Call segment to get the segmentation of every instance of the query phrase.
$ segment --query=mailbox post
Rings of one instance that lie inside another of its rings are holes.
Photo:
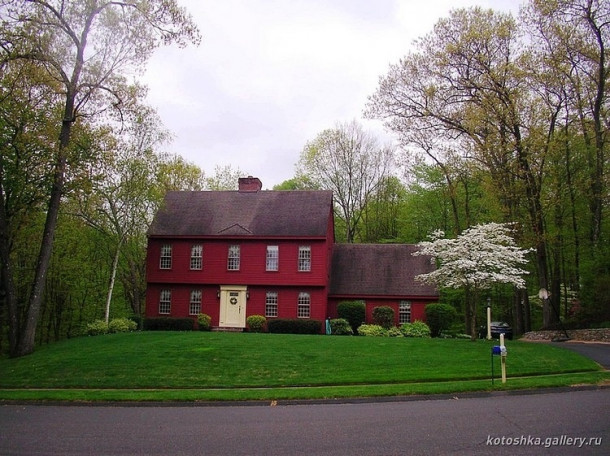
[[[491,364],[492,386],[494,382],[494,368],[493,357],[498,354],[501,358],[501,373],[502,383],[506,383],[506,360],[507,352],[506,348],[504,344],[504,334],[500,334],[500,345],[493,346],[491,352]]]
[[[500,352],[501,360],[501,367],[502,383],[506,383],[506,360],[507,352],[506,348],[504,344],[504,335],[502,332],[500,335],[500,348],[501,354]]]

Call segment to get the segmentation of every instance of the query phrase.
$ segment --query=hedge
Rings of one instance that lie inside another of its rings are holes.
[[[357,328],[365,322],[366,316],[365,303],[362,301],[343,301],[338,304],[337,308],[337,312],[338,318],[344,319],[348,321],[352,329],[353,333],[357,333]]]
[[[146,318],[143,322],[143,329],[151,331],[157,330],[164,331],[192,331],[194,328],[194,320],[191,318],[178,318],[161,317],[157,318]]]
[[[294,319],[271,319],[267,321],[267,329],[269,333],[296,334],[321,334],[322,322],[318,320]]]

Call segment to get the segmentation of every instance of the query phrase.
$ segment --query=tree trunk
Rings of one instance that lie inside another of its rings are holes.
[[[60,134],[59,143],[53,181],[44,230],[26,316],[24,326],[11,350],[11,355],[17,357],[29,354],[34,351],[36,330],[39,319],[46,277],[51,257],[61,200],[64,189],[67,160],[66,151],[69,144],[73,119],[74,95],[70,92],[67,97],[63,120]]]
[[[110,308],[112,297],[113,291],[120,254],[121,246],[123,242],[124,237],[122,236],[119,241],[117,246],[113,260],[111,275],[107,297],[105,311],[105,321],[107,325],[109,322]]]
[[[10,241],[8,231],[8,225],[4,194],[0,186],[0,292],[4,296],[0,296],[0,299],[4,298],[8,311],[9,343],[9,350],[12,356],[15,347],[16,347],[19,334],[19,321],[17,295],[14,284],[13,276],[12,263],[10,257]]]

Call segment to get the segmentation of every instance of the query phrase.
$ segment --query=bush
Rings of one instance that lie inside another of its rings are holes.
[[[210,331],[211,329],[211,318],[209,315],[200,313],[197,317],[198,327],[199,331]]]
[[[428,325],[421,321],[417,320],[412,323],[405,323],[400,326],[400,330],[402,334],[406,337],[412,337],[425,338],[430,337],[431,331]]]
[[[390,329],[394,324],[394,318],[395,312],[391,307],[387,306],[380,306],[373,309],[373,317],[374,323],[381,326],[385,329]]]
[[[387,336],[389,331],[379,325],[364,324],[359,327],[357,331],[359,335],[364,336],[373,336],[377,337],[382,336]]]
[[[143,326],[145,330],[178,331],[189,331],[193,330],[194,326],[194,320],[190,318],[179,318],[160,317],[156,318],[148,318],[144,319]]]
[[[317,320],[295,319],[272,319],[267,322],[267,328],[269,333],[298,334],[321,334],[322,322]]]
[[[457,317],[457,313],[454,307],[448,304],[434,303],[435,304],[430,304],[425,307],[426,320],[430,328],[432,337],[438,337],[442,331],[449,329]]]
[[[339,318],[330,320],[331,332],[332,335],[353,335],[354,333],[352,328],[347,320],[342,318]]]
[[[403,333],[402,333],[398,327],[393,326],[388,330],[388,334],[386,334],[390,337],[404,337]]]
[[[117,318],[110,321],[108,325],[108,332],[111,333],[129,332],[137,330],[137,323],[127,318]]]
[[[338,318],[344,319],[348,321],[352,329],[353,333],[356,333],[359,326],[365,322],[366,316],[365,303],[362,301],[343,301],[338,304],[337,308],[337,312]]]
[[[107,334],[109,332],[109,328],[108,324],[106,324],[105,320],[96,320],[91,323],[87,324],[86,329],[86,333],[91,336]]]
[[[266,322],[266,318],[261,315],[252,315],[246,318],[246,322],[250,332],[259,333],[263,332],[265,327]]]

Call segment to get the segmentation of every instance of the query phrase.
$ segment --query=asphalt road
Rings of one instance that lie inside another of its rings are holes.
[[[0,455],[8,455],[260,455],[517,455],[521,454],[578,455],[610,455],[610,388],[560,392],[527,394],[495,393],[490,396],[455,399],[298,405],[186,406],[181,407],[6,405],[0,406]]]
[[[568,341],[566,342],[553,342],[552,345],[574,351],[579,353],[594,360],[606,369],[610,369],[610,344],[604,343],[575,342]]]

